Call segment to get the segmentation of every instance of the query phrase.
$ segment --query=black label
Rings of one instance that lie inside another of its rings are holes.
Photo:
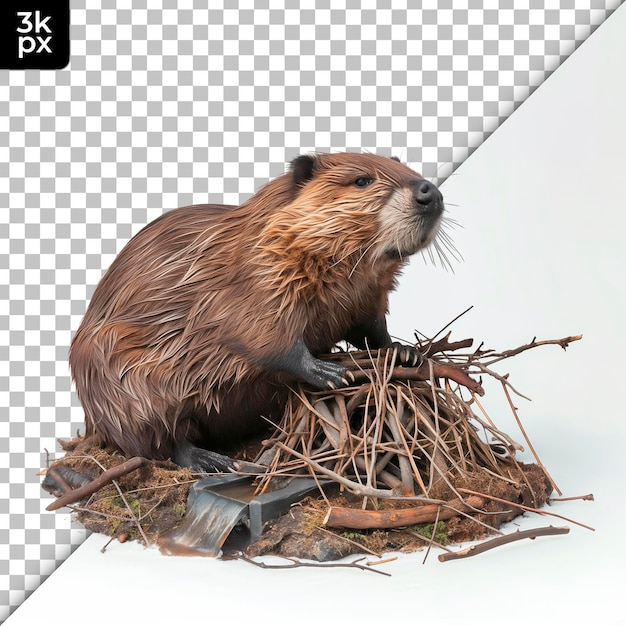
[[[0,69],[61,69],[68,65],[70,58],[70,15],[69,0],[0,0]]]

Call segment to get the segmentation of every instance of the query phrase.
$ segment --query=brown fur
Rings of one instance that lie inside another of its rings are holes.
[[[297,161],[289,172],[271,182],[241,206],[199,205],[169,211],[143,229],[122,250],[100,282],[71,346],[70,363],[77,391],[85,410],[87,433],[130,454],[162,459],[171,456],[177,441],[185,439],[202,446],[217,446],[237,441],[263,423],[259,416],[274,413],[290,376],[273,365],[294,342],[301,338],[314,356],[329,351],[336,342],[346,338],[351,328],[373,317],[384,318],[388,294],[406,257],[429,243],[437,229],[423,229],[413,214],[413,197],[406,185],[422,177],[395,160],[370,154],[316,155],[311,173],[299,180]],[[376,180],[366,187],[357,187],[353,181],[362,175]]]

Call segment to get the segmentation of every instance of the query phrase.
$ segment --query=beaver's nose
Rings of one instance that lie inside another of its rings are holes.
[[[430,203],[441,199],[441,195],[435,184],[423,179],[418,181],[415,187],[414,195],[417,202],[422,205],[429,205]]]
[[[416,203],[416,209],[418,213],[422,215],[427,213],[440,214],[443,212],[443,197],[436,185],[424,179],[414,179],[412,187],[414,196]]]

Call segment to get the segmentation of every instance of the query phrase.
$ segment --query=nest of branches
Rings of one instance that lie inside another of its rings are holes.
[[[510,396],[515,392],[507,378],[491,369],[495,363],[540,345],[555,344],[565,348],[580,336],[544,341],[532,340],[529,344],[501,353],[480,348],[468,352],[473,340],[450,342],[449,335],[437,342],[427,341],[417,345],[424,361],[417,367],[399,366],[401,346],[393,350],[342,352],[325,357],[339,361],[355,374],[355,383],[350,387],[323,392],[298,389],[292,394],[272,437],[266,440],[256,462],[269,468],[259,479],[259,491],[269,490],[285,476],[314,475],[324,492],[325,485],[339,485],[353,505],[339,507],[329,500],[324,525],[328,527],[360,529],[387,528],[458,518],[471,518],[473,525],[469,534],[462,534],[465,539],[490,533],[520,513],[543,506],[556,486],[529,442]],[[524,447],[497,427],[478,400],[484,393],[480,378],[489,375],[500,382],[526,443],[535,456],[535,464],[519,463],[515,454]]]

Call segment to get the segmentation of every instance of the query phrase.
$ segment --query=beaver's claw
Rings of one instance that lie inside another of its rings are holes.
[[[423,362],[423,356],[419,350],[415,347],[397,342],[392,342],[387,349],[391,350],[397,350],[397,358],[400,363],[406,366],[415,367],[419,367]]]
[[[336,363],[319,359],[315,359],[309,365],[306,381],[320,389],[335,389],[348,386],[355,380],[352,372],[343,366]]]

